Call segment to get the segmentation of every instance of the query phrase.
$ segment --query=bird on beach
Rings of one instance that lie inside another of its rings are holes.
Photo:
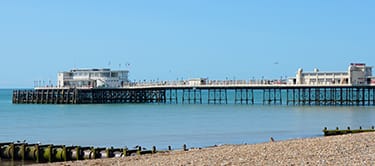
[[[270,137],[270,142],[274,142],[275,141],[273,137]]]

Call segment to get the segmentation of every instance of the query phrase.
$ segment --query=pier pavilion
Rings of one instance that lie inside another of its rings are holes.
[[[112,71],[109,69],[73,69],[71,70],[66,72],[62,72],[58,73],[58,87],[60,88],[64,88],[68,87],[71,88],[116,88],[121,87],[123,86],[129,82],[128,77],[128,72],[130,71],[124,70]]]
[[[303,72],[302,68],[298,69],[296,77],[289,78],[288,84],[307,85],[367,85],[371,84],[373,79],[372,74],[372,66],[367,66],[363,63],[351,63],[346,71],[334,72],[320,71],[316,67],[313,72]]]

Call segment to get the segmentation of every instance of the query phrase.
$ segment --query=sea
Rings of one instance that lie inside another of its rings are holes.
[[[175,149],[181,149],[184,143],[189,147],[205,147],[226,144],[250,144],[268,142],[272,136],[276,141],[300,138],[323,137],[323,127],[330,129],[351,127],[352,129],[359,128],[371,128],[375,123],[375,106],[305,106],[249,104],[152,104],[80,104],[76,105],[50,104],[12,104],[12,89],[0,89],[0,142],[21,142],[62,145],[72,145],[102,147],[131,148],[137,145],[148,148],[155,146],[159,149],[167,149],[168,145]]]

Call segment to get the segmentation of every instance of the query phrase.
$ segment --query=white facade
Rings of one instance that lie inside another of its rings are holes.
[[[288,84],[305,85],[336,85],[334,84],[343,85],[367,85],[371,84],[372,80],[372,67],[370,66],[366,66],[366,64],[362,63],[353,63],[351,64],[350,64],[347,71],[345,72],[322,72],[317,69],[316,69],[312,72],[303,72],[303,69],[298,69],[297,73],[295,78],[289,78]]]
[[[207,79],[205,78],[193,78],[195,79],[191,79],[188,81],[189,85],[194,85],[192,86],[199,85],[205,85],[207,81]]]
[[[67,72],[62,72],[58,73],[58,87],[79,87],[96,88],[101,87],[114,88],[121,87],[128,83],[129,82],[128,77],[128,72],[130,72],[126,70],[112,71],[109,69],[74,69]]]

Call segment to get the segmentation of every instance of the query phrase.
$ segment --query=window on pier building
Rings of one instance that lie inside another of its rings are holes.
[[[109,77],[110,73],[106,72],[101,72],[103,73],[99,73],[99,77]]]
[[[118,72],[112,72],[111,75],[111,77],[118,77]]]

